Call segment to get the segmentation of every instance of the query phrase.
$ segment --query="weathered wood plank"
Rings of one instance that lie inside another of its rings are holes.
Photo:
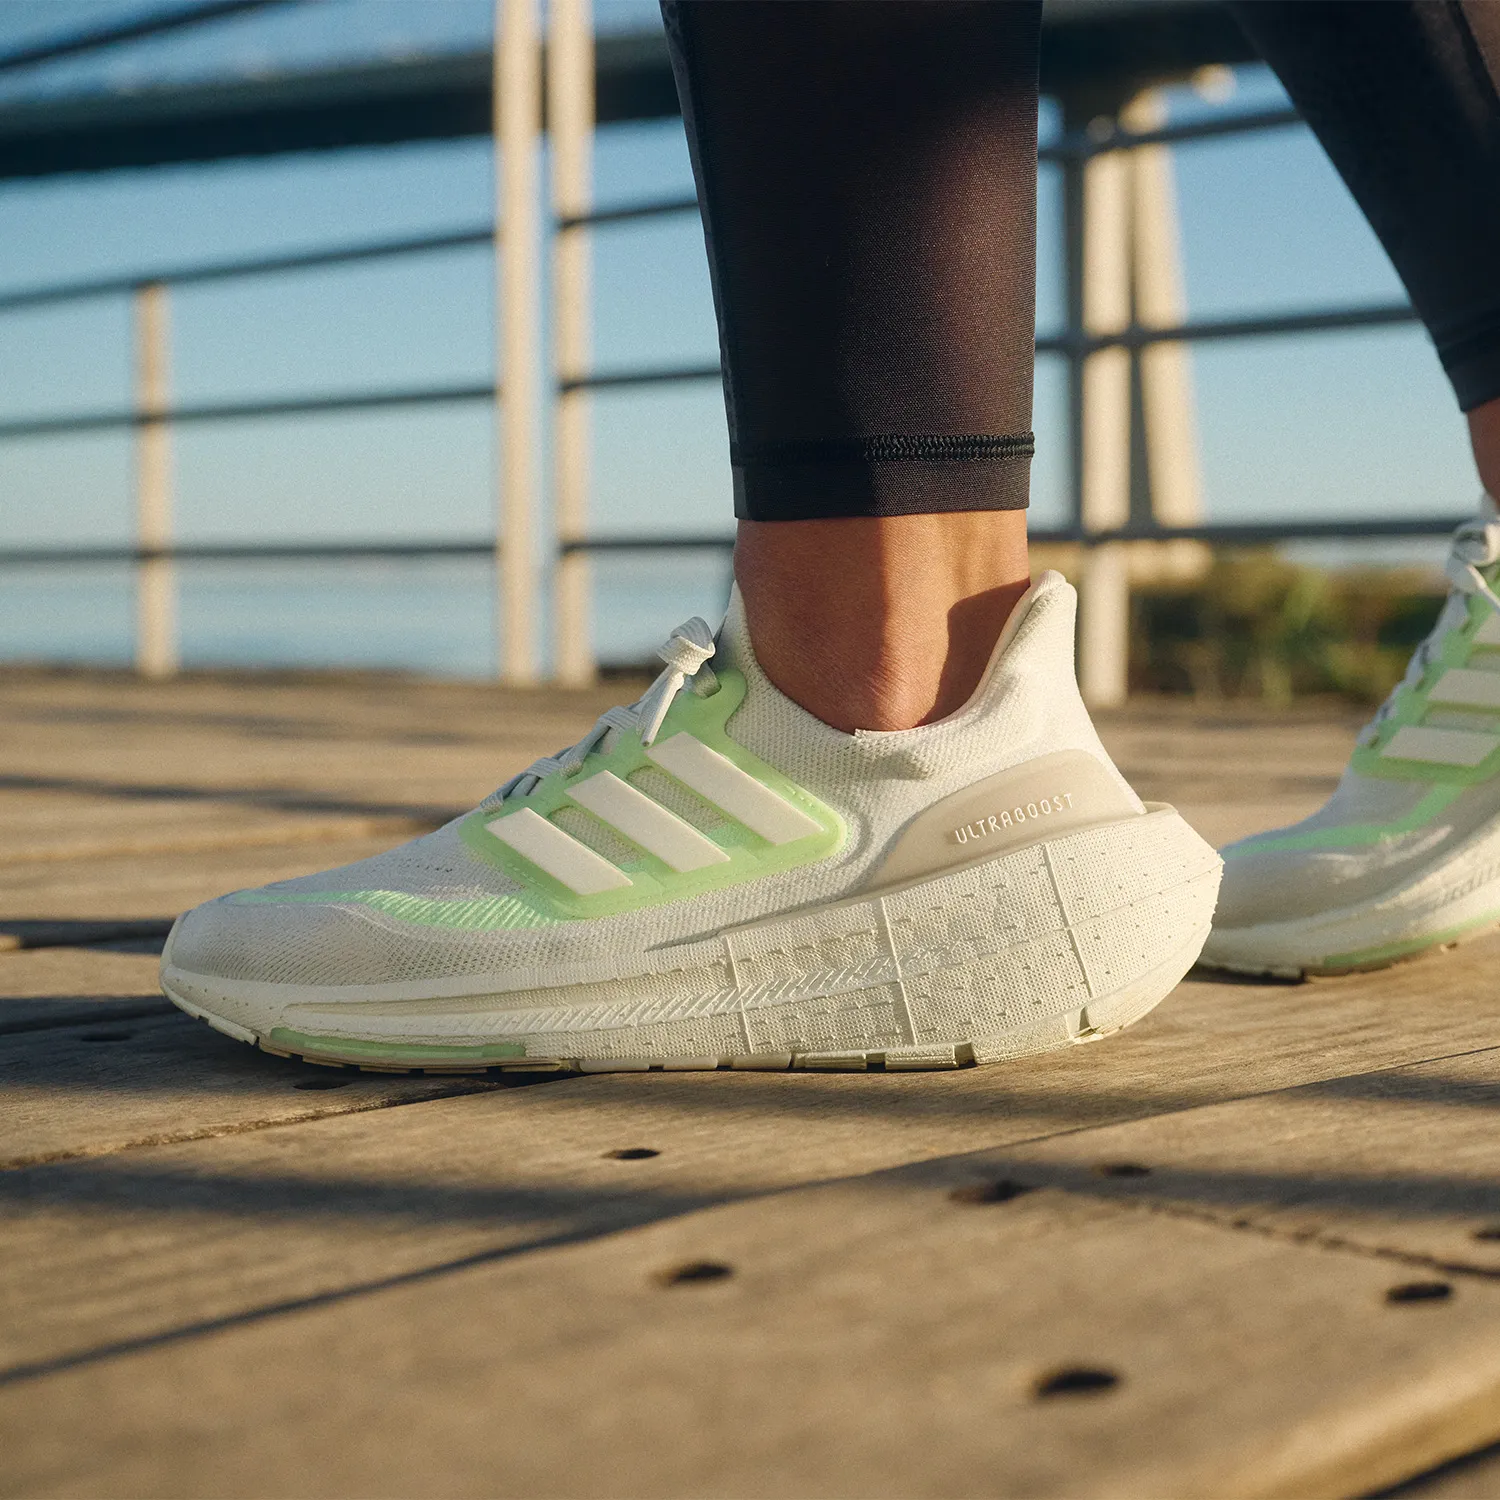
[[[1494,1445],[1473,1454],[1463,1456],[1415,1478],[1381,1491],[1372,1500],[1400,1497],[1404,1500],[1480,1500],[1493,1500],[1500,1495],[1500,1445]]]
[[[288,1063],[225,1039],[175,1010],[121,1019],[16,1032],[0,1037],[0,1170],[35,1162],[97,1155],[162,1141],[190,1139],[515,1085],[499,1080],[378,1075]]]
[[[170,919],[106,919],[88,920],[57,919],[38,921],[0,919],[0,954],[40,948],[68,948],[136,941],[153,941],[158,951],[170,928]]]
[[[1436,1270],[1500,1277],[1500,1137],[1491,1126],[1500,1106],[1500,1047],[1492,1046],[1394,1070],[1339,1077],[1286,1091],[1024,1146],[1013,1153],[985,1158],[986,1169],[1021,1180],[1150,1205],[1287,1238],[1393,1256]]]
[[[304,874],[364,858],[391,847],[391,837],[346,841],[314,842],[202,852],[116,855],[93,860],[0,863],[0,921],[50,923],[62,919],[171,918],[190,906],[232,890]]]
[[[581,1245],[485,1264],[11,1383],[0,1397],[8,1492],[19,1495],[688,1495],[1316,1496],[1354,1494],[1486,1437],[1500,1421],[1500,1287],[1471,1279],[1447,1302],[1392,1304],[1386,1295],[1400,1274],[1387,1263],[1044,1189],[1001,1204],[952,1202],[953,1163],[725,1206]]]
[[[0,1141],[25,1136],[33,1153],[87,1153],[91,1158],[0,1177],[10,1230],[0,1249],[0,1278],[24,1287],[30,1315],[10,1322],[7,1362],[52,1358],[294,1298],[328,1293],[464,1257],[603,1232],[715,1201],[972,1150],[1056,1138],[1087,1153],[1106,1149],[1069,1133],[1485,1045],[1493,1038],[1492,1008],[1472,982],[1500,949],[1493,939],[1442,961],[1308,986],[1186,984],[1151,1021],[1104,1045],[988,1069],[931,1075],[622,1075],[550,1082],[546,1087],[268,1131],[241,1130],[209,1140],[102,1155],[153,1130],[215,1129],[215,1121],[275,1122],[261,1100],[303,1100],[281,1065],[184,1021],[112,1046],[35,1047],[34,1088],[19,1116],[0,1098]],[[659,1151],[658,1158],[622,1164],[604,1153],[635,1147]],[[151,1276],[118,1277],[109,1268],[150,1261]],[[90,1069],[83,1087],[68,1070]]]
[[[136,940],[96,948],[46,947],[0,953],[0,1036],[57,1025],[171,1012],[157,986],[159,942]]]
[[[129,783],[95,784],[83,790],[0,793],[0,829],[4,830],[3,862],[8,865],[181,851],[188,852],[381,837],[392,844],[433,828],[458,809],[437,808],[426,818],[399,812],[322,810],[317,799],[289,794],[235,797],[204,792],[152,795]]]

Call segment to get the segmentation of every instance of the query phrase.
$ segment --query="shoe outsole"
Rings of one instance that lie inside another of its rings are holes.
[[[1261,928],[1215,930],[1198,961],[1201,969],[1250,977],[1290,980],[1337,977],[1379,971],[1449,951],[1500,929],[1500,912],[1486,908],[1481,914],[1406,938],[1388,940],[1377,946],[1354,947],[1305,958],[1291,956],[1286,950],[1297,942],[1287,930],[1301,924],[1276,924]],[[1348,913],[1337,913],[1325,926],[1346,915],[1367,931],[1373,923],[1369,911],[1354,908]],[[1399,913],[1392,913],[1387,930],[1399,930]],[[1274,957],[1251,956],[1257,949]],[[1325,937],[1325,949],[1335,948]]]
[[[414,999],[393,1025],[388,1004],[381,1018],[389,1030],[343,1038],[293,1031],[227,982],[184,973],[164,962],[163,991],[179,1008],[268,1053],[321,1065],[385,1073],[472,1074],[525,1072],[828,1071],[869,1072],[952,1070],[1096,1040],[1136,1022],[1171,992],[1198,956],[1207,935],[1219,878],[1219,858],[1172,809],[1156,806],[1147,815],[1089,828],[935,876],[736,929],[696,947],[739,976],[739,990],[685,1000],[651,999],[651,975],[618,982],[638,985],[644,1004],[627,996],[635,1021],[605,1027],[598,1006],[568,1005],[569,989],[548,990],[548,1010],[495,1010],[516,1029],[477,1037],[443,1015],[441,1002]],[[324,1029],[339,1006],[309,989],[281,1006],[316,1018]],[[414,1020],[425,1029],[422,1040],[395,1029]]]

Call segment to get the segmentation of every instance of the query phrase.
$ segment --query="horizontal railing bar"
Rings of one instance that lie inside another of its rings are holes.
[[[45,305],[129,293],[145,285],[183,286],[472,247],[493,243],[494,227],[483,225],[424,235],[371,241],[343,246],[199,265],[170,267],[0,293],[0,313]],[[558,227],[602,226],[696,210],[696,198],[679,198],[608,208],[557,220]]]
[[[493,556],[498,544],[491,538],[461,540],[182,544],[158,549],[115,545],[0,550],[0,566],[121,564],[158,560],[186,562],[220,561],[233,562],[327,560],[413,560]],[[1388,518],[1335,518],[1124,529],[1086,533],[1074,527],[1035,527],[1029,532],[1032,543],[1100,545],[1109,543],[1195,541],[1230,546],[1325,540],[1368,540],[1444,536],[1469,519],[1468,515]],[[731,532],[698,534],[601,536],[562,542],[557,549],[560,554],[700,550],[731,550],[736,540]]]
[[[0,293],[0,312],[126,293],[148,284],[183,286],[476,246],[493,242],[494,227],[486,225],[439,233],[382,240],[326,249],[295,252],[205,265],[172,267]],[[1301,117],[1292,109],[1274,109],[1224,118],[1191,122],[1147,132],[1117,131],[1098,139],[1081,132],[1039,150],[1040,161],[1061,162],[1149,144],[1171,144],[1298,124]],[[695,211],[697,198],[686,196],[591,211],[557,219],[557,227],[601,226]]]
[[[0,53],[0,71],[10,71],[216,21],[272,6],[286,4],[290,0],[206,0],[198,5],[156,11],[95,29],[76,31]]]
[[[468,385],[277,400],[215,403],[185,406],[152,415],[135,412],[86,413],[75,416],[29,419],[0,423],[0,439],[46,437],[73,433],[137,428],[144,425],[190,423],[371,410],[404,406],[432,405],[496,399],[497,391],[492,384]]]
[[[563,229],[585,226],[607,225],[641,219],[696,211],[699,205],[695,196],[594,210],[576,215],[561,216],[556,221],[556,227]]]
[[[1034,542],[1072,542],[1093,545],[1115,542],[1150,541],[1198,541],[1226,546],[1326,540],[1371,540],[1445,536],[1472,519],[1471,515],[1456,516],[1350,519],[1329,518],[1304,521],[1293,520],[1237,523],[1203,523],[1199,525],[1151,528],[1128,528],[1086,534],[1074,528],[1032,530],[1029,538]]]
[[[0,312],[48,304],[131,292],[142,286],[157,284],[179,286],[386,258],[492,243],[494,232],[490,225],[427,235],[375,241],[324,250],[315,250],[205,265],[172,268],[22,290],[0,295]]]
[[[111,545],[0,550],[0,566],[121,564],[160,560],[187,562],[245,562],[323,560],[413,560],[494,556],[498,546],[493,538],[425,542],[231,543],[186,543],[164,548]],[[631,535],[575,540],[558,545],[560,554],[630,552],[658,550],[729,550],[735,545],[733,533],[667,536]]]
[[[185,543],[163,549],[117,545],[0,550],[0,565],[84,565],[134,563],[159,560],[190,562],[258,562],[265,561],[430,559],[494,556],[496,541],[478,539],[466,541],[404,542],[259,543]]]
[[[576,390],[594,390],[722,379],[722,371],[720,365],[705,365],[638,371],[600,372],[558,382],[558,390],[565,392]]]
[[[1129,131],[1117,125],[1106,133],[1073,132],[1056,143],[1039,149],[1039,160],[1058,163],[1085,159],[1110,152],[1154,145],[1173,145],[1301,125],[1305,123],[1297,109],[1284,106],[1168,125],[1147,131]]]
[[[1416,311],[1408,304],[1388,304],[1374,306],[1217,319],[1191,320],[1183,324],[1160,328],[1136,326],[1111,335],[1081,336],[1062,334],[1039,336],[1035,346],[1038,354],[1084,355],[1113,347],[1141,348],[1167,342],[1199,342],[1261,336],[1286,335],[1400,325],[1419,321]]]
[[[138,427],[149,422],[189,423],[495,399],[495,388],[486,384],[399,391],[187,406],[153,416],[132,412],[91,413],[0,422],[0,440]],[[1402,325],[1419,321],[1415,312],[1407,303],[1381,306],[1196,321],[1165,328],[1134,327],[1112,335],[1078,337],[1062,334],[1038,337],[1036,353],[1082,356],[1111,347],[1142,348],[1165,342],[1195,342]],[[654,385],[720,380],[720,366],[707,364],[652,370],[600,372],[559,382],[560,391],[636,388]]]
[[[650,535],[620,535],[579,539],[560,542],[557,549],[560,555],[571,555],[576,553],[593,554],[616,552],[637,552],[657,550],[732,550],[735,544],[735,536],[731,533],[712,533],[662,537]]]

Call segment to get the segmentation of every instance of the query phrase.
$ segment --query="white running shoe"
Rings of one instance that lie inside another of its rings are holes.
[[[1493,500],[1484,496],[1480,515],[1455,533],[1446,571],[1453,587],[1433,630],[1417,649],[1402,681],[1361,733],[1350,763],[1328,804],[1303,822],[1242,840],[1224,849],[1225,869],[1219,906],[1202,961],[1215,968],[1286,976],[1370,970],[1473,935],[1500,922],[1500,598],[1494,588],[1500,569],[1500,528]]]
[[[946,1069],[1090,1040],[1136,1021],[1169,993],[1196,958],[1209,928],[1220,860],[1169,806],[1143,806],[1106,756],[1073,679],[1074,590],[1057,573],[1046,573],[1019,604],[971,701],[946,720],[904,732],[842,734],[806,713],[772,686],[755,661],[737,594],[716,646],[701,620],[679,628],[662,652],[669,667],[634,706],[612,710],[571,750],[541,761],[445,828],[371,860],[211,901],[179,919],[162,956],[162,988],[179,1007],[273,1053],[385,1070],[827,1068]]]

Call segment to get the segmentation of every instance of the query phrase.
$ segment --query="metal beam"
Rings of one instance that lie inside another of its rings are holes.
[[[78,30],[0,52],[0,72],[11,71],[76,56],[183,29],[226,19],[252,11],[299,2],[295,0],[203,0],[203,3],[148,12],[127,20],[98,28]]]
[[[29,177],[486,135],[492,130],[492,55],[487,49],[424,59],[377,62],[246,79],[234,79],[16,103],[0,110],[0,179]],[[596,87],[600,123],[674,116],[679,110],[663,37],[648,35],[601,36],[597,46]]]
[[[497,545],[493,537],[462,540],[251,543],[186,543],[159,549],[120,545],[0,549],[0,567],[110,565],[165,559],[181,562],[279,562],[353,560],[418,560],[493,557]],[[1227,547],[1255,547],[1328,540],[1366,541],[1447,536],[1473,517],[1433,515],[1429,517],[1379,518],[1333,518],[1242,523],[1206,523],[1195,526],[1136,528],[1086,535],[1076,526],[1031,528],[1032,543],[1104,545],[1122,542],[1196,541]],[[561,551],[597,554],[712,550],[731,551],[735,542],[734,533],[616,535],[580,539],[562,544]]]
[[[491,55],[485,50],[412,60],[380,61],[250,79],[229,79],[16,103],[0,109],[0,179],[486,135],[492,127]],[[1091,100],[1127,95],[1149,82],[1181,77],[1204,65],[1252,60],[1254,54],[1227,9],[1211,0],[1056,0],[1047,7],[1042,31],[1041,76],[1043,91],[1070,99],[1069,114],[1086,118]],[[671,117],[679,108],[664,37],[659,32],[598,37],[595,86],[598,123]]]

